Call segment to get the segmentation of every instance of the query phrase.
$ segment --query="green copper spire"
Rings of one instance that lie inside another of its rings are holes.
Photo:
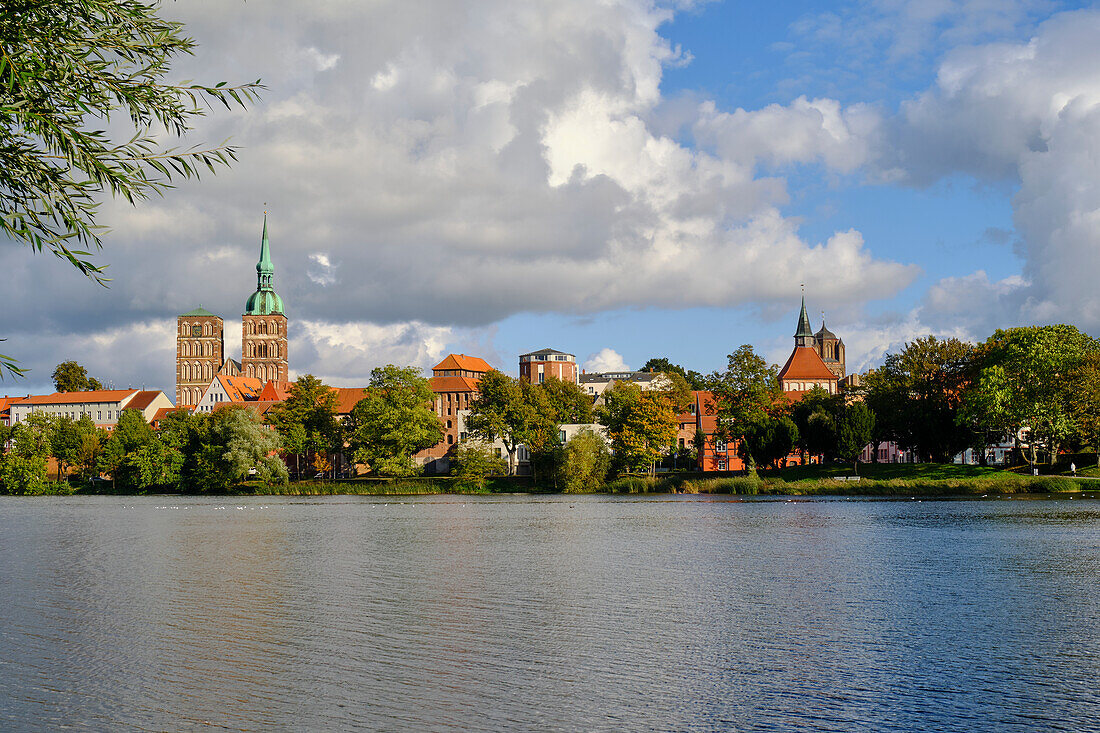
[[[283,314],[283,304],[280,297],[276,294],[273,288],[273,279],[274,269],[270,254],[265,211],[262,237],[260,258],[256,266],[257,276],[257,289],[249,298],[246,304],[245,315],[267,315],[275,313]]]
[[[804,296],[803,296],[800,316],[797,331],[794,337],[796,341],[796,346],[812,346],[814,336],[811,328],[807,310],[806,308]]]

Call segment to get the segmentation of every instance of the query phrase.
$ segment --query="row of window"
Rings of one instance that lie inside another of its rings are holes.
[[[212,336],[217,335],[214,325],[209,321],[204,323],[194,322],[189,322],[180,323],[179,328],[179,335],[185,337]]]
[[[245,349],[247,353],[247,357],[254,358],[279,358],[279,344],[262,342],[258,343],[250,341],[246,343]]]
[[[267,334],[276,335],[280,335],[279,321],[275,320],[267,321],[261,321],[247,320],[244,326],[246,335],[254,335],[258,334],[263,335]]]
[[[520,357],[520,363],[535,362],[547,362],[551,361],[564,362],[572,362],[574,357],[567,355],[527,355]]]
[[[180,346],[180,355],[184,357],[197,356],[203,356],[208,357],[221,356],[214,353],[215,343],[210,341],[194,343],[190,341],[182,340]]]

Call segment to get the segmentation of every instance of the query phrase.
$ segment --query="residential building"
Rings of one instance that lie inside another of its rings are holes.
[[[48,395],[32,396],[10,403],[10,421],[13,426],[22,422],[33,412],[41,412],[77,420],[87,414],[99,428],[113,429],[119,418],[122,410],[129,409],[139,410],[147,422],[151,422],[160,409],[172,407],[172,403],[163,392],[129,389],[55,393]]]
[[[708,391],[693,391],[688,411],[678,416],[677,447],[681,449],[695,448],[697,470],[704,472],[744,471],[744,463],[738,453],[736,441],[726,441],[717,435],[718,422],[717,405],[713,393]],[[697,435],[704,439],[702,445],[696,445]]]
[[[555,378],[561,381],[574,383],[578,383],[578,373],[575,355],[548,348],[519,356],[519,372],[520,378],[530,383],[541,384],[547,379]]]
[[[592,373],[581,373],[578,382],[584,392],[596,400],[612,385],[619,381],[627,381],[638,385],[641,390],[658,390],[671,388],[672,381],[665,375],[659,372],[641,371],[624,371],[622,372]]]

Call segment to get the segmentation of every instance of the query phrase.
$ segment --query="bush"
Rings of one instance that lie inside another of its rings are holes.
[[[0,484],[5,494],[24,495],[35,495],[49,493],[46,472],[46,458],[40,455],[23,456],[13,452],[4,457],[0,465]]]
[[[1054,493],[1079,490],[1079,483],[1070,478],[1062,476],[1049,475],[1032,478],[1029,483],[1028,490],[1032,492],[1041,493]]]
[[[597,491],[603,485],[611,463],[611,457],[605,440],[590,429],[584,428],[565,445],[559,469],[560,475],[559,479],[566,493],[580,493]]]

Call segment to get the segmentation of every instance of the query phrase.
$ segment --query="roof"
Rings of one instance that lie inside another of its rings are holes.
[[[826,328],[824,318],[823,320],[822,327],[815,335],[816,338],[821,339],[832,339],[837,340],[836,335]]]
[[[120,402],[139,390],[128,389],[126,390],[98,390],[94,391],[54,393],[49,395],[36,395],[20,399],[11,403],[17,405],[45,405]]]
[[[468,356],[463,354],[450,354],[434,367],[432,371],[439,370],[456,370],[478,372],[487,372],[493,369],[487,362],[480,358]]]
[[[167,407],[159,408],[153,416],[150,422],[155,424],[161,421],[169,414],[175,412],[190,412],[194,406],[183,405],[176,407]]]
[[[836,381],[837,377],[825,364],[814,348],[806,346],[796,346],[791,355],[779,373],[779,378],[784,380],[799,379],[827,379]]]
[[[341,415],[350,414],[355,405],[366,396],[366,388],[362,387],[356,387],[354,388],[334,388],[333,390],[337,395],[336,412]]]
[[[795,338],[802,336],[813,336],[813,332],[810,323],[805,303],[804,295],[802,299],[801,311]]]
[[[478,389],[478,384],[479,380],[467,377],[451,376],[433,377],[429,379],[430,385],[432,390],[437,393],[446,392],[476,392]]]
[[[201,304],[200,306],[189,312],[181,314],[180,317],[219,317],[214,314],[201,307]]]
[[[228,401],[235,402],[253,401],[257,399],[265,384],[258,379],[246,377],[221,375],[216,378],[223,387]]]
[[[280,402],[285,401],[290,395],[288,382],[282,381],[269,380],[264,385],[262,389],[256,398],[258,400]]]
[[[525,354],[521,354],[520,356],[553,355],[558,355],[575,356],[575,355],[550,348],[546,348]]]
[[[134,409],[143,410],[149,407],[153,402],[162,392],[154,390],[152,391],[139,391],[127,405],[127,409]]]

